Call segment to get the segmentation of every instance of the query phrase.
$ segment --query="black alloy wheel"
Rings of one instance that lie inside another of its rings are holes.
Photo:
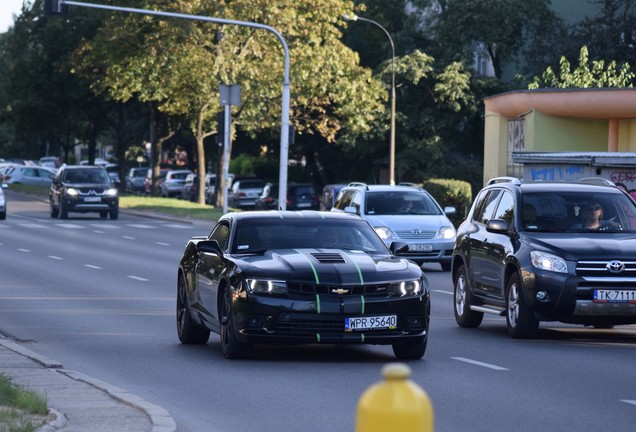
[[[209,338],[210,331],[197,325],[192,319],[187,300],[186,283],[183,275],[180,275],[178,280],[176,310],[176,317],[177,331],[180,342],[184,344],[206,344]]]
[[[252,345],[239,342],[236,337],[234,321],[231,309],[231,289],[226,287],[223,296],[223,302],[220,331],[222,352],[226,358],[231,359],[249,358],[251,356],[253,347]]]
[[[518,273],[513,273],[510,277],[506,289],[506,318],[508,333],[514,338],[524,339],[535,337],[539,325],[539,321],[535,317],[530,309],[525,302]]]
[[[480,325],[483,319],[483,312],[479,312],[471,310],[470,307],[473,303],[472,295],[466,274],[466,268],[462,264],[458,269],[455,279],[454,288],[454,313],[457,324],[461,327],[466,328],[475,328]]]

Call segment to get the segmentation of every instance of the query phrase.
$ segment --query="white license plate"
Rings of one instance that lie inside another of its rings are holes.
[[[409,251],[426,252],[431,252],[433,249],[433,245],[431,244],[409,244]]]
[[[610,303],[636,303],[636,290],[594,290],[594,302],[598,302],[603,303],[607,302]]]
[[[397,327],[397,315],[389,315],[387,316],[373,316],[357,317],[345,318],[345,331],[373,330],[378,329],[392,329]]]
[[[101,197],[85,197],[84,200],[84,202],[101,202]]]
[[[300,208],[309,207],[311,206],[311,203],[298,203],[298,205],[296,205]]]

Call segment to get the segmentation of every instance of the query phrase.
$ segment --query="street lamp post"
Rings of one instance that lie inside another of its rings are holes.
[[[382,25],[375,21],[367,18],[360,17],[356,15],[351,16],[346,14],[342,17],[348,21],[363,21],[371,23],[377,26],[385,33],[389,40],[391,47],[392,76],[391,85],[391,113],[390,136],[390,165],[389,169],[390,173],[390,184],[395,186],[395,123],[396,101],[395,78],[395,50],[393,41],[388,31]]]

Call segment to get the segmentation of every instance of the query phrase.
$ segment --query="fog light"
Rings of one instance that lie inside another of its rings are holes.
[[[547,292],[543,291],[538,291],[536,294],[536,299],[540,301],[543,301],[547,299]]]
[[[246,327],[255,327],[259,328],[263,327],[266,320],[266,316],[249,316],[246,320]]]

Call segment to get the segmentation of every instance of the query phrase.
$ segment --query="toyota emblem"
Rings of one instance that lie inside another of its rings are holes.
[[[606,265],[607,270],[611,273],[620,273],[625,269],[625,265],[622,261],[615,260],[610,262]]]

